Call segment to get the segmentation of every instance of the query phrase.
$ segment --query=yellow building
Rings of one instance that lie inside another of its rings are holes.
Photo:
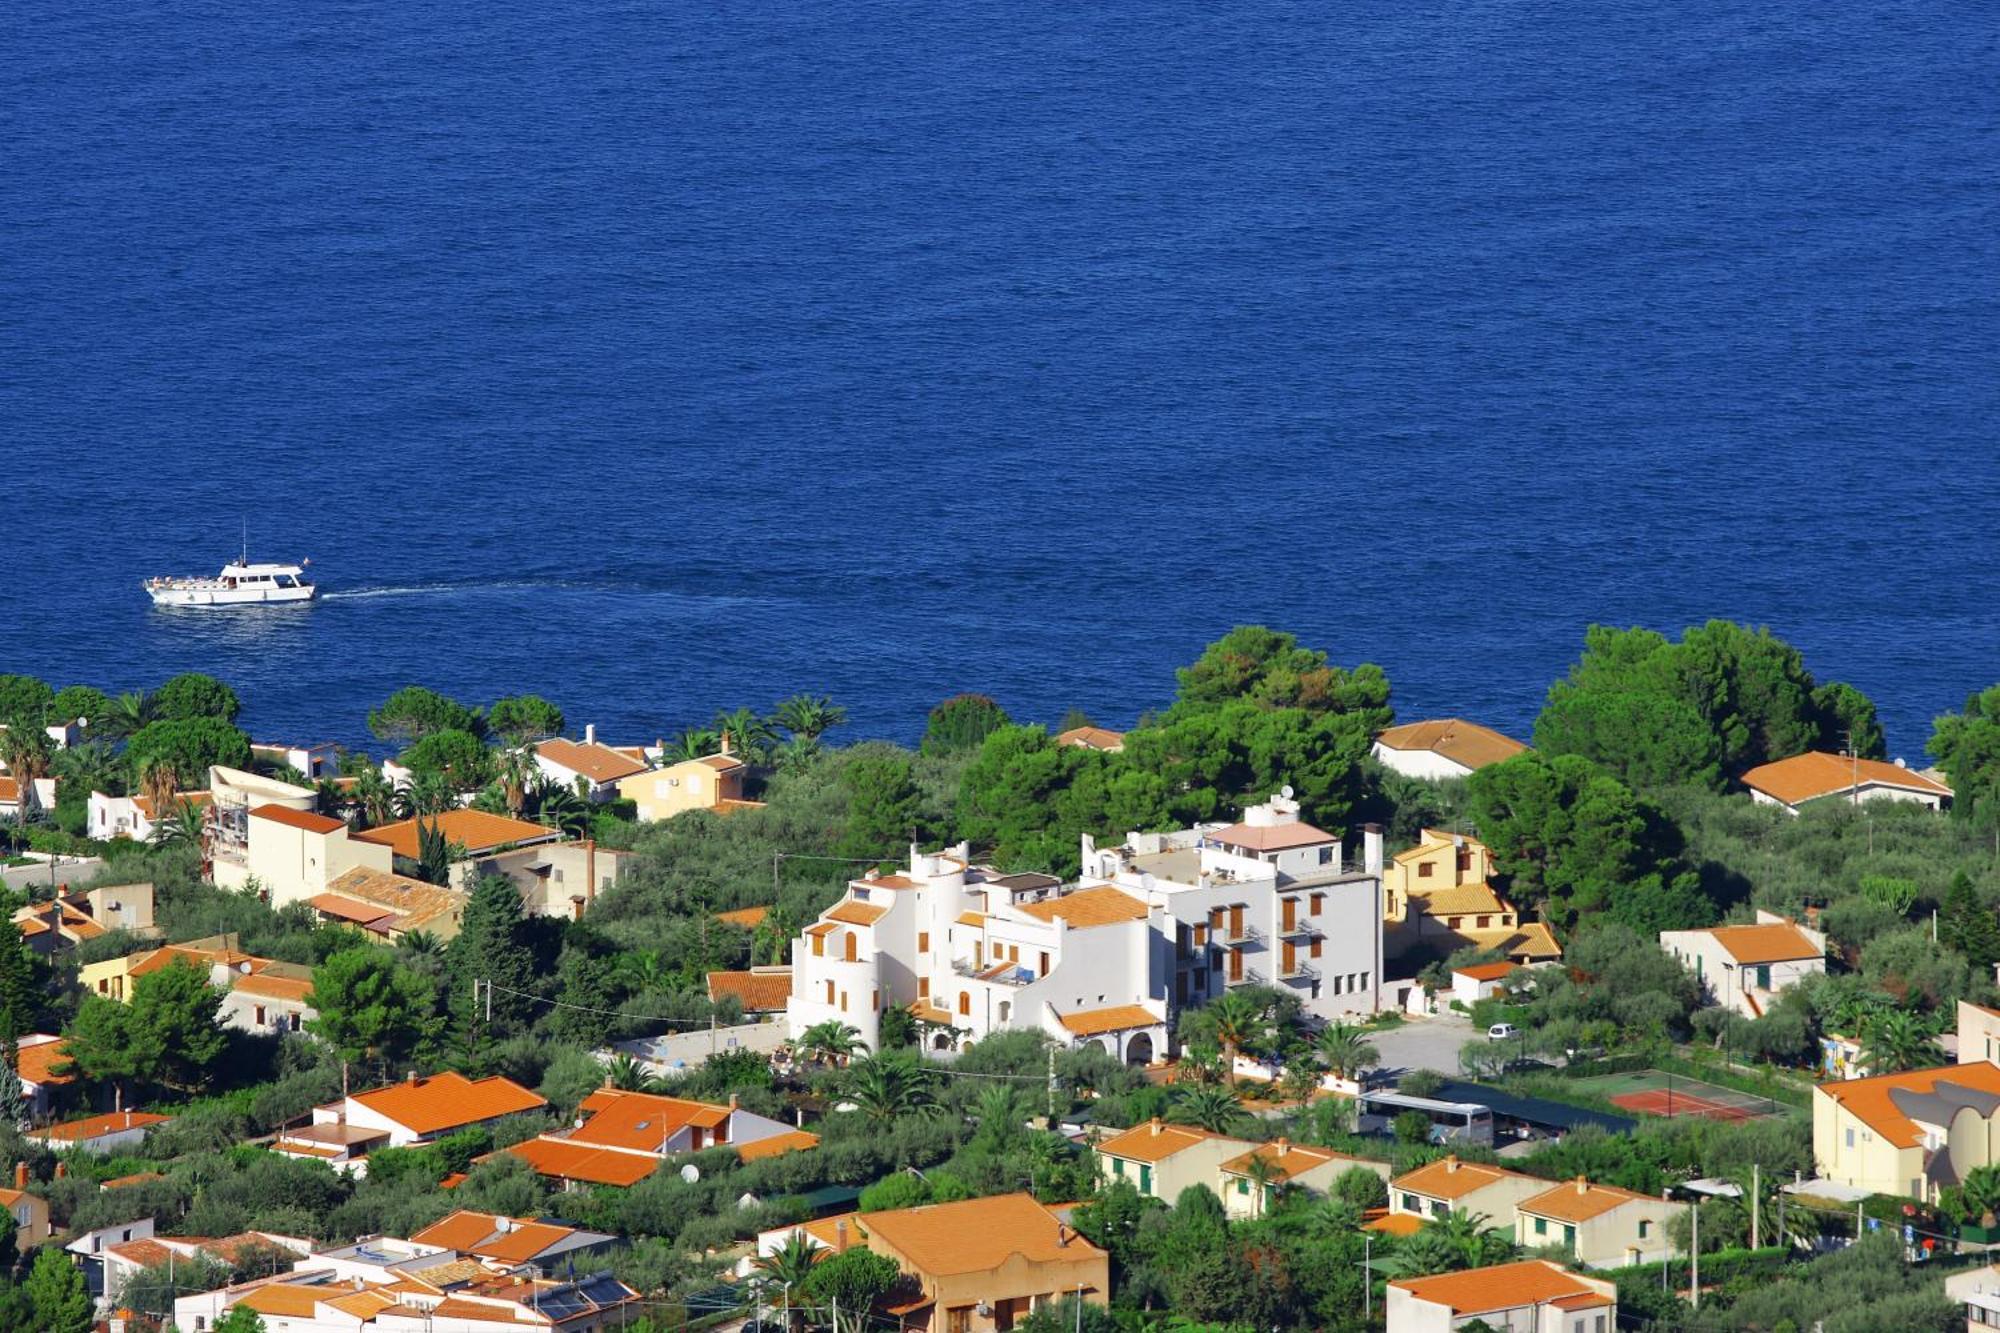
[[[1962,1064],[1984,1061],[2000,1065],[2000,1010],[1960,1000],[1957,1004],[1957,1061]]]
[[[617,783],[619,797],[635,802],[637,817],[643,821],[663,820],[695,809],[726,813],[745,808],[759,808],[762,803],[743,800],[742,791],[748,768],[743,759],[725,751],[629,776]]]
[[[1462,948],[1498,949],[1511,961],[1524,966],[1560,959],[1562,952],[1545,925],[1534,921],[1523,925],[1515,908],[1489,885],[1493,864],[1490,849],[1473,837],[1425,828],[1416,845],[1395,855],[1385,866],[1383,879],[1384,953],[1393,959],[1421,947],[1441,959]]]
[[[1109,1301],[1108,1256],[1026,1192],[1004,1195],[860,1215],[855,1219],[870,1249],[895,1260],[918,1289],[913,1301],[895,1310],[901,1329],[926,1333],[978,1333],[1011,1328],[1034,1309],[1078,1299],[1100,1307]]]
[[[1827,1180],[1872,1192],[1932,1201],[1943,1188],[1961,1182],[1971,1170],[2000,1162],[2000,1067],[1982,1061],[1817,1085],[1813,1095],[1814,1158],[1819,1174]]]
[[[1659,1197],[1592,1183],[1580,1176],[1516,1204],[1516,1243],[1528,1251],[1551,1246],[1563,1246],[1575,1262],[1586,1267],[1621,1267],[1661,1261],[1673,1253],[1666,1225],[1675,1212],[1687,1209]]]
[[[1497,1166],[1463,1161],[1452,1155],[1426,1164],[1389,1182],[1390,1214],[1421,1218],[1444,1218],[1454,1211],[1485,1216],[1490,1224],[1505,1231],[1514,1229],[1517,1206],[1524,1200],[1549,1191],[1550,1181]]]

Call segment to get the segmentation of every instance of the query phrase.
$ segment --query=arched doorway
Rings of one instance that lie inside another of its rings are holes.
[[[1145,1066],[1152,1062],[1154,1055],[1154,1044],[1150,1033],[1141,1031],[1131,1035],[1126,1041],[1125,1054],[1125,1063],[1132,1066]]]

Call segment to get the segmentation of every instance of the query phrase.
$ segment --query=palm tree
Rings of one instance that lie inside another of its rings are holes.
[[[445,943],[431,932],[419,929],[405,933],[398,941],[398,948],[405,954],[414,959],[440,959],[445,953]]]
[[[1175,1086],[1167,1118],[1177,1123],[1191,1124],[1215,1133],[1226,1133],[1241,1122],[1244,1116],[1240,1095],[1230,1086],[1215,1084],[1184,1085]]]
[[[371,827],[386,823],[396,816],[397,793],[378,768],[371,764],[357,772],[353,796],[364,824]]]
[[[613,974],[625,983],[632,993],[637,994],[652,991],[658,992],[673,989],[674,970],[663,962],[658,950],[644,950],[625,953],[618,956],[613,966]]]
[[[24,722],[0,730],[0,764],[4,764],[10,776],[17,779],[24,796],[33,780],[48,776],[54,752],[50,739],[40,726]]]
[[[753,960],[772,965],[781,965],[785,962],[786,950],[798,933],[799,923],[797,910],[783,904],[772,905],[753,931],[752,949]]]
[[[510,814],[519,817],[526,804],[530,790],[541,771],[536,763],[533,750],[524,746],[501,751],[497,766],[497,776],[502,788],[507,809]]]
[[[607,1076],[613,1087],[624,1091],[657,1092],[664,1086],[663,1081],[654,1075],[642,1064],[628,1053],[620,1052],[606,1067]]]
[[[145,797],[157,814],[164,815],[169,809],[174,796],[181,786],[181,777],[172,764],[164,760],[158,760],[148,765],[140,775],[140,784]]]
[[[810,1239],[802,1228],[792,1232],[781,1246],[755,1260],[752,1266],[758,1282],[767,1288],[766,1299],[771,1299],[768,1288],[780,1291],[789,1314],[790,1328],[796,1333],[805,1328],[805,1310],[791,1308],[790,1292],[802,1290],[814,1267],[828,1252]]]
[[[157,845],[186,844],[200,846],[205,836],[207,827],[204,811],[193,802],[184,798],[173,799],[169,809],[155,818],[151,840]]]
[[[1501,1260],[1514,1249],[1512,1243],[1489,1226],[1490,1220],[1485,1214],[1454,1210],[1445,1217],[1427,1219],[1418,1231],[1402,1244],[1394,1259],[1397,1270],[1402,1276],[1426,1276],[1484,1266]]]
[[[589,832],[593,823],[593,814],[587,803],[572,789],[557,783],[544,783],[537,788],[535,821],[547,827],[558,829],[572,839],[580,838]]]
[[[997,1083],[985,1089],[976,1100],[972,1116],[984,1141],[997,1150],[1004,1149],[1025,1135],[1028,1111],[1021,1094],[1014,1088]]]
[[[1251,1215],[1255,1217],[1266,1213],[1287,1184],[1288,1177],[1273,1158],[1257,1150],[1244,1165],[1243,1172],[1251,1184]]]
[[[1260,1045],[1268,1033],[1269,1023],[1266,1009],[1241,991],[1231,991],[1209,1005],[1204,1012],[1211,1024],[1224,1056],[1226,1080],[1233,1085],[1236,1080],[1235,1061],[1244,1050]]]
[[[873,1120],[889,1121],[911,1115],[936,1113],[942,1109],[936,1099],[933,1074],[912,1055],[899,1053],[866,1056],[852,1062],[845,1072],[841,1088],[842,1095]]]
[[[751,709],[744,707],[728,712],[718,712],[711,724],[712,728],[728,738],[732,751],[749,759],[759,759],[776,739],[776,733],[770,722]]]
[[[674,762],[682,762],[701,758],[716,753],[719,747],[720,739],[718,733],[707,729],[691,728],[682,731],[678,736],[663,747],[663,759]]]
[[[797,694],[779,703],[771,720],[798,740],[815,741],[827,731],[846,723],[846,709],[835,704],[829,696]]]
[[[1380,1063],[1379,1049],[1367,1040],[1359,1027],[1341,1022],[1330,1023],[1318,1036],[1317,1050],[1335,1076],[1344,1081],[1358,1078],[1363,1071]]]
[[[1864,1027],[1861,1046],[1862,1061],[1869,1075],[1873,1076],[1924,1068],[1938,1064],[1943,1058],[1926,1020],[1910,1010],[1896,1009],[1877,1014]]]
[[[801,1034],[797,1046],[801,1053],[817,1063],[832,1064],[843,1062],[861,1048],[858,1030],[850,1025],[831,1019],[810,1026]]]
[[[128,769],[108,742],[93,740],[63,750],[55,754],[51,762],[52,772],[67,786],[87,792],[96,791],[115,796],[125,794]]]
[[[101,719],[92,719],[92,728],[108,738],[117,739],[129,737],[157,719],[157,707],[153,699],[143,692],[126,692],[111,698],[109,709]]]
[[[778,746],[773,754],[773,761],[779,771],[788,774],[795,774],[810,768],[820,755],[821,747],[817,740],[799,736],[793,736]]]

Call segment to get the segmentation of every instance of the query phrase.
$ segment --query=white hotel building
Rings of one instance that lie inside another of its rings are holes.
[[[1085,837],[1082,879],[1074,887],[1038,874],[1005,875],[969,863],[965,845],[932,855],[912,849],[908,872],[851,880],[846,895],[794,940],[788,1026],[793,1038],[827,1019],[851,1025],[870,1048],[878,1046],[879,1015],[888,1005],[909,1006],[920,1018],[948,1028],[931,1039],[941,1047],[1008,1029],[1038,1029],[1069,1045],[1097,1044],[1119,1059],[1142,1064],[1165,1055],[1175,1013],[1241,984],[1263,983],[1297,990],[1308,1011],[1322,1018],[1375,1012],[1381,983],[1380,834],[1367,833],[1368,869],[1345,868],[1339,840],[1298,820],[1296,804],[1282,795],[1246,813],[1245,822],[1158,835],[1133,833],[1121,847],[1100,849]]]

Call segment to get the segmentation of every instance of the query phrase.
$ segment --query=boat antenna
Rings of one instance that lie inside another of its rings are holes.
[[[247,567],[247,519],[242,521],[242,550],[241,565]]]

